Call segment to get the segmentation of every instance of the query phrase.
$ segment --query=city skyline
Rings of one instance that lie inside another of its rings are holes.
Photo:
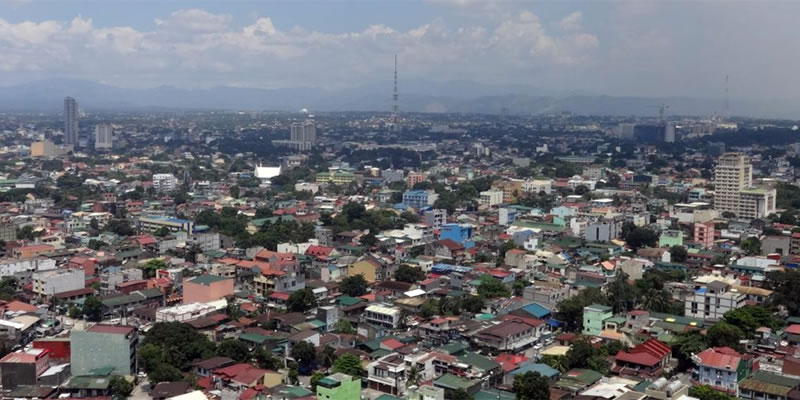
[[[92,1],[73,4],[32,0],[0,3],[0,50],[9,55],[0,64],[4,72],[0,85],[7,86],[51,78],[84,79],[127,88],[148,88],[166,85],[187,88],[226,86],[257,88],[311,87],[335,90],[376,83],[391,84],[394,53],[398,55],[404,81],[465,81],[529,93],[579,93],[620,96],[684,96],[722,98],[727,74],[730,78],[730,96],[735,99],[780,99],[794,103],[800,86],[793,78],[797,44],[790,40],[781,48],[767,45],[790,34],[790,16],[800,10],[800,5],[789,3],[738,2],[721,7],[716,3],[642,2],[552,2],[444,0],[369,3],[337,2],[266,3],[228,2],[223,6],[209,2],[135,3],[122,1],[111,6]]]

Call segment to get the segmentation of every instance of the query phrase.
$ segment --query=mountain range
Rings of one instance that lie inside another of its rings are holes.
[[[306,108],[313,112],[344,111],[391,111],[392,86],[385,84],[371,84],[353,88],[330,90],[308,87],[272,89],[229,87],[215,87],[203,89],[188,89],[165,86],[143,89],[122,88],[91,81],[70,79],[49,79],[0,88],[0,110],[58,112],[63,108],[63,97],[70,96],[76,98],[84,110],[118,111],[123,110],[200,109],[260,111],[295,111]],[[721,113],[723,99],[687,97],[643,97],[598,95],[589,93],[556,91],[524,86],[490,85],[464,81],[436,82],[418,80],[405,82],[400,88],[399,105],[401,111],[441,113],[445,112],[468,113],[535,115],[562,112],[570,112],[581,115],[618,115],[657,116],[659,104],[668,104],[668,115],[707,116]],[[796,118],[796,101],[731,101],[731,114],[744,116],[778,118]]]

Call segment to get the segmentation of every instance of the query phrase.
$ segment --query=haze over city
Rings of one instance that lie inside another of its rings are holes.
[[[302,88],[327,90],[309,95],[302,91],[280,93],[293,107],[314,97],[353,98],[352,90],[363,90],[369,102],[343,102],[359,110],[388,106],[394,54],[400,59],[401,90],[408,109],[423,111],[459,111],[452,101],[504,95],[541,96],[607,95],[661,98],[676,97],[673,112],[689,111],[700,103],[701,113],[720,112],[727,75],[733,114],[787,116],[799,105],[800,79],[796,79],[800,42],[794,39],[794,17],[800,10],[798,2],[703,2],[656,2],[644,1],[580,2],[445,0],[405,1],[302,1],[292,2],[206,1],[134,2],[13,0],[0,2],[0,85],[11,86],[46,80],[47,86],[59,88],[52,80],[72,79],[65,90],[87,88],[89,81],[132,90],[168,86],[183,89],[230,87],[273,89]],[[219,108],[277,108],[277,104],[257,100],[257,94],[240,94],[241,103],[219,101]],[[526,107],[519,112],[538,113],[558,108],[549,103]],[[145,98],[160,106],[188,106],[176,100],[173,105],[155,95]],[[322,109],[345,110],[333,100],[319,105]],[[148,101],[130,101],[131,105],[142,106]],[[124,105],[129,94],[115,99]],[[8,107],[0,93],[0,106]],[[214,107],[213,100],[201,106]]]

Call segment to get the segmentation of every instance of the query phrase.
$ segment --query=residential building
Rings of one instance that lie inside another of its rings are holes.
[[[407,185],[408,188],[412,188],[418,183],[425,181],[427,178],[427,174],[418,172],[416,172],[410,171],[406,177],[406,181]]]
[[[13,352],[8,354],[0,360],[0,386],[5,390],[15,389],[18,386],[34,386],[38,384],[41,376],[49,367],[49,351],[45,349],[33,348],[18,352]]]
[[[436,193],[431,190],[408,190],[402,194],[402,203],[407,206],[416,210],[420,210],[432,206],[438,197]]]
[[[316,395],[317,399],[324,400],[361,400],[361,379],[342,373],[335,373],[317,381]]]
[[[720,212],[729,212],[739,217],[746,218],[764,218],[775,211],[776,189],[754,188],[752,184],[752,178],[753,168],[749,157],[743,153],[726,153],[719,157],[718,163],[715,169],[715,179],[714,208]]]
[[[713,281],[702,287],[697,288],[694,294],[690,295],[685,298],[685,316],[710,321],[719,321],[727,311],[745,306],[747,295],[738,291],[732,290],[731,285],[722,281]]]
[[[713,221],[709,221],[702,223],[694,223],[694,241],[700,245],[705,248],[709,248],[713,246],[715,237],[715,229]]]
[[[109,149],[113,148],[113,130],[111,125],[105,124],[100,124],[95,127],[95,149]]]
[[[423,215],[424,222],[426,223],[434,229],[439,229],[443,224],[447,223],[447,209],[432,209],[430,210],[426,210]]]
[[[332,169],[327,172],[321,172],[316,175],[316,182],[321,183],[330,183],[338,185],[347,185],[355,180],[355,175],[348,171],[339,170],[335,169]]]
[[[613,317],[612,307],[596,304],[584,307],[583,316],[583,334],[593,336],[597,336],[601,334],[604,329],[604,321]]]
[[[679,230],[665,230],[660,234],[659,240],[658,247],[666,247],[668,248],[674,246],[683,246],[683,232]]]
[[[399,308],[383,304],[370,304],[364,311],[362,317],[365,322],[384,327],[394,329],[398,328],[401,322],[400,320],[402,312]]]
[[[367,382],[368,388],[396,396],[403,396],[406,392],[406,385],[407,381],[406,372],[406,365],[403,356],[396,353],[392,353],[374,361],[367,366],[368,377]]]
[[[152,184],[154,189],[159,192],[171,192],[175,190],[177,186],[177,178],[173,174],[167,173],[162,173],[158,174],[154,174],[152,177]]]
[[[79,143],[79,123],[78,119],[79,115],[79,106],[77,101],[71,97],[66,97],[64,100],[64,144],[78,147]]]
[[[84,331],[78,330],[72,330],[70,336],[71,356],[70,354],[71,371],[73,375],[87,375],[93,370],[101,368],[113,367],[115,373],[125,375],[134,375],[137,371],[137,361],[136,352],[138,344],[137,328],[130,326],[97,324]]]
[[[500,190],[491,190],[487,191],[480,192],[479,197],[479,205],[486,207],[490,207],[498,205],[503,203],[504,192]]]
[[[30,149],[31,157],[36,158],[40,157],[43,158],[53,158],[58,157],[67,153],[72,149],[72,146],[60,146],[56,144],[48,139],[44,139],[44,140],[31,143]]]
[[[738,383],[738,398],[748,400],[759,400],[763,399],[784,400],[794,399],[798,394],[798,387],[800,387],[800,378],[770,372],[762,370],[757,370]]]
[[[183,283],[183,304],[198,303],[207,303],[233,296],[234,290],[234,279],[213,275],[202,275],[197,277],[185,279]]]
[[[716,390],[734,395],[738,394],[739,387],[739,383],[749,375],[752,369],[752,364],[750,356],[745,356],[728,347],[713,347],[705,350],[692,357],[696,367],[692,378],[695,384],[703,385],[707,385]]]
[[[60,293],[81,289],[85,288],[85,274],[83,270],[79,269],[69,269],[67,268],[34,273],[32,279],[33,282],[32,289],[35,294],[41,297],[48,297]]]
[[[171,232],[179,232],[181,231],[190,233],[194,233],[194,224],[192,221],[183,219],[159,216],[142,216],[138,218],[138,227],[141,232],[155,232],[162,228],[166,228]]]
[[[462,245],[466,249],[472,248],[474,246],[474,242],[472,239],[473,233],[473,229],[472,225],[464,224],[445,224],[440,227],[440,232],[439,239],[444,240],[449,239]]]
[[[473,337],[480,346],[485,346],[497,351],[506,352],[518,352],[527,348],[538,342],[547,330],[547,326],[544,321],[527,319],[524,320],[520,318],[507,320],[479,331]]]
[[[614,362],[611,368],[611,371],[621,376],[643,379],[653,379],[659,377],[664,373],[671,359],[671,348],[664,343],[656,339],[650,339],[645,342],[633,347],[628,351],[620,350],[614,357]]]
[[[589,242],[610,242],[610,241],[618,238],[621,233],[621,229],[617,222],[613,221],[597,221],[588,224],[586,228],[584,237]]]

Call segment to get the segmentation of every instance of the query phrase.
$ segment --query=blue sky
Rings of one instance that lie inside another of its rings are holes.
[[[0,79],[0,86],[51,78],[87,79],[125,87],[149,87],[167,84],[182,87],[232,86],[352,88],[382,81],[391,70],[393,53],[400,54],[402,79],[425,81],[465,80],[490,85],[518,85],[555,90],[622,95],[719,97],[726,74],[731,76],[731,96],[762,98],[795,98],[800,86],[795,70],[800,62],[800,39],[794,28],[800,2],[779,1],[729,2],[647,1],[397,0],[256,1],[122,0],[84,1],[0,0]]]

